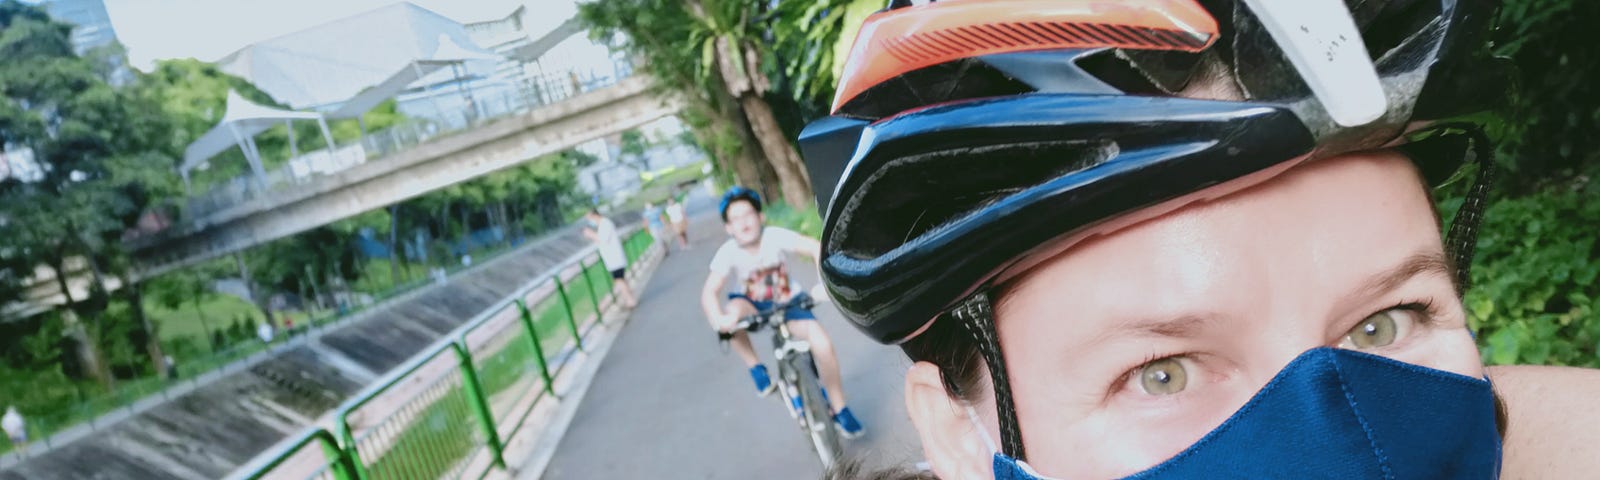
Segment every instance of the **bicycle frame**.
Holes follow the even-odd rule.
[[[781,398],[791,411],[798,425],[807,436],[825,469],[830,467],[841,452],[839,437],[832,420],[831,408],[826,402],[808,342],[794,337],[787,324],[787,318],[776,319],[794,303],[809,308],[812,304],[809,297],[798,297],[790,302],[776,306],[740,320],[736,325],[737,329],[753,333],[765,327],[773,327],[772,344],[778,372],[774,379],[782,393]],[[725,333],[718,336],[724,342],[732,338],[733,333]],[[789,403],[792,398],[800,398],[799,406]]]

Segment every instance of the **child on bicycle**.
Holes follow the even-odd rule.
[[[749,370],[759,396],[766,396],[776,389],[765,365],[759,361],[746,331],[732,331],[739,319],[788,301],[802,292],[801,284],[791,278],[785,259],[789,255],[801,255],[816,260],[820,247],[817,241],[781,227],[765,226],[760,195],[746,188],[735,186],[722,197],[719,210],[730,238],[717,251],[710,264],[710,274],[705,281],[700,303],[711,326],[718,331],[733,334],[731,344]],[[847,406],[836,355],[830,338],[809,310],[792,307],[782,313],[790,332],[797,338],[808,342],[837,424],[842,434],[851,439],[860,435],[864,430]],[[735,279],[731,291],[723,296],[728,277]]]

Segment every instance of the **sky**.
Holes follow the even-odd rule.
[[[204,61],[214,61],[247,45],[398,2],[394,0],[104,0],[118,38],[127,49],[131,65],[146,72],[159,59],[192,57]],[[411,0],[412,3],[462,23],[502,18],[524,2],[535,14],[529,18],[550,22],[549,26],[532,25],[530,31],[551,28],[570,17],[575,10],[575,0]]]

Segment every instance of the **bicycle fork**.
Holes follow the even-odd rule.
[[[807,422],[804,418],[803,405],[797,405],[794,400],[802,398],[798,386],[799,376],[804,373],[803,366],[797,364],[796,359],[801,358],[810,353],[809,343],[803,341],[795,340],[779,341],[773,357],[777,360],[780,382],[780,390],[783,395],[783,400],[792,417],[802,422],[802,427]]]

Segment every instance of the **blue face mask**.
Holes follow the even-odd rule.
[[[1189,448],[1161,464],[1126,478],[1131,479],[1214,478],[1224,471],[1227,478],[1286,478],[1411,479],[1416,478],[1497,479],[1502,455],[1490,382],[1348,350],[1318,347],[1297,357],[1234,415]],[[1045,480],[1025,463],[996,452],[993,463],[995,480]],[[978,428],[993,449],[985,428]]]

